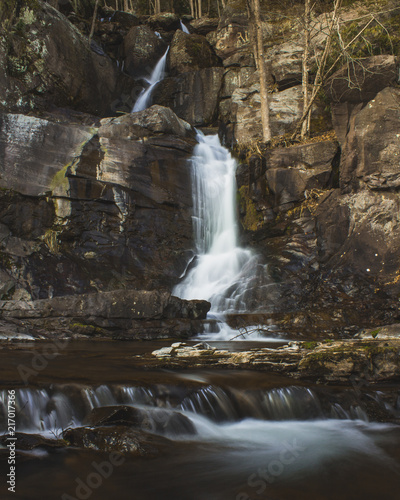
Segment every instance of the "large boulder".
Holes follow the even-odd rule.
[[[218,107],[219,95],[222,84],[224,69],[213,67],[185,73],[178,77],[164,79],[155,90],[153,96],[153,102],[170,108],[180,117],[194,126],[201,126],[213,124],[218,115]]]
[[[18,23],[19,29],[8,33],[6,37],[0,37],[0,108],[16,112],[30,112],[34,109],[50,109],[55,106],[66,107],[101,116],[112,114],[111,103],[127,88],[133,83],[128,77],[121,74],[110,58],[99,49],[95,53],[90,47],[87,40],[62,14],[47,3],[38,0],[31,9],[27,7],[22,10]]]
[[[124,40],[123,47],[123,53],[125,65],[125,70],[131,75],[139,77],[149,77],[157,62],[161,58],[167,47],[166,43],[155,34],[153,30],[146,26],[134,26],[128,33]]]
[[[168,57],[170,74],[174,75],[178,75],[182,73],[211,67],[219,66],[220,62],[212,48],[202,35],[187,34],[180,30],[177,30],[172,41]]]
[[[1,268],[6,275],[7,290],[13,282],[16,289],[23,289],[35,299],[52,296],[128,287],[148,289],[160,287],[170,288],[178,281],[191,254],[192,243],[190,170],[187,162],[195,144],[194,131],[168,108],[154,106],[142,112],[104,120],[100,123],[87,117],[78,117],[76,121],[63,119],[56,115],[48,115],[46,119],[10,114],[0,116],[1,189],[0,194],[0,240],[2,253]],[[41,272],[45,265],[47,273]]]
[[[400,173],[399,169],[400,147],[399,135],[400,131],[400,109],[399,104],[400,90],[393,88],[385,88],[362,109],[355,108],[350,118],[349,129],[343,148],[340,170],[340,183],[343,190],[353,190],[366,186],[370,189],[377,190],[388,190],[397,189],[400,185]]]

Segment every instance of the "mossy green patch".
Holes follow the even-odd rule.
[[[263,222],[263,217],[261,213],[257,211],[256,207],[254,202],[249,195],[247,186],[241,186],[238,192],[238,200],[241,213],[245,213],[241,220],[244,229],[251,231],[256,231]]]
[[[54,176],[50,184],[51,189],[53,190],[58,187],[63,187],[61,188],[67,189],[69,185],[69,182],[67,176],[66,176],[68,168],[70,165],[68,164],[58,171]]]
[[[302,343],[302,347],[306,349],[311,350],[315,349],[318,345],[318,342],[314,341],[310,341],[308,342],[304,342]]]
[[[382,329],[377,329],[370,332],[370,333],[373,338],[376,338],[381,330]]]

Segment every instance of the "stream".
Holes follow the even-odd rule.
[[[87,496],[84,489],[77,491],[78,486],[93,480],[94,466],[108,460],[109,452],[94,449],[94,444],[85,449],[72,446],[57,448],[42,446],[17,452],[17,489],[14,495],[1,490],[1,498],[53,500],[58,498],[135,499],[180,499],[184,500],[229,499],[394,499],[400,485],[400,427],[394,423],[400,415],[400,404],[392,399],[393,422],[373,421],[365,404],[365,398],[386,409],[390,406],[388,396],[399,393],[400,387],[321,387],[265,372],[233,371],[182,371],[154,370],[144,366],[144,355],[166,344],[159,342],[98,342],[72,341],[23,385],[19,376],[21,367],[36,367],[34,357],[49,351],[50,343],[16,344],[0,350],[3,383],[0,392],[0,424],[4,434],[8,389],[14,389],[16,396],[17,432],[45,436],[55,441],[67,429],[88,425],[88,416],[105,407],[133,408],[147,414],[146,425],[140,429],[147,436],[153,436],[152,446],[157,450],[149,456],[123,455],[123,462]],[[0,450],[1,471],[6,470],[7,452],[3,445]]]

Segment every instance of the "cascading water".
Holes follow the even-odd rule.
[[[394,498],[389,495],[364,495],[379,480],[379,488],[397,492],[399,468],[393,445],[399,441],[398,426],[369,422],[356,393],[342,407],[339,403],[327,404],[332,398],[346,401],[345,394],[298,386],[256,389],[216,386],[212,384],[200,386],[185,385],[181,383],[172,385],[131,386],[119,385],[83,386],[79,384],[53,385],[43,388],[20,388],[15,390],[16,436],[19,453],[19,499],[64,498],[66,488],[73,484],[79,469],[80,477],[92,477],[95,465],[105,460],[105,451],[123,449],[124,465],[115,469],[108,489],[96,491],[96,499],[108,500],[116,490],[119,498],[130,498],[133,490],[136,497],[156,500],[160,498],[197,499],[213,498],[217,500],[260,498],[279,498],[283,500],[316,498],[315,491],[329,492],[339,477],[341,489],[349,487],[348,477],[362,485],[369,481],[360,496],[358,487],[347,498]],[[8,389],[0,390],[0,456],[6,457]],[[78,445],[64,447],[62,453],[56,450],[62,441],[55,442],[56,449],[29,434],[43,435],[49,439],[77,437]],[[154,460],[137,458],[138,440],[145,453],[156,453]],[[46,479],[46,495],[30,493],[43,484]],[[260,485],[268,488],[268,496],[255,496]],[[324,499],[342,498],[336,491],[333,496],[321,494]],[[84,436],[86,451],[82,453],[79,436]],[[192,495],[202,486],[201,495]],[[155,468],[157,472],[157,482],[153,482]],[[306,495],[298,496],[297,491],[305,491]]]
[[[197,260],[181,283],[176,286],[173,293],[184,299],[204,299],[211,303],[211,317],[222,319],[224,313],[244,312],[249,309],[249,301],[260,267],[257,256],[251,250],[240,247],[238,240],[238,226],[236,210],[236,162],[227,149],[222,146],[217,135],[205,136],[199,131],[197,135],[198,144],[195,148],[192,160],[193,221]],[[235,332],[224,325],[216,339],[229,338],[233,337]],[[213,339],[213,335],[209,333],[206,337]]]
[[[180,22],[181,29],[184,33],[189,34],[190,34],[190,33],[187,27],[186,27],[182,21],[181,19]]]
[[[142,111],[148,108],[151,103],[151,95],[156,85],[163,79],[165,72],[166,67],[167,55],[169,50],[169,46],[166,51],[156,65],[150,77],[147,81],[149,85],[148,88],[143,90],[139,96],[131,112],[135,112]]]

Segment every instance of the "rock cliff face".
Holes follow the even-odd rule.
[[[237,153],[240,165],[237,172],[239,209],[243,243],[254,246],[269,267],[272,283],[257,293],[257,310],[268,310],[267,319],[292,331],[313,330],[347,332],[363,324],[398,320],[399,266],[399,119],[398,58],[390,54],[367,57],[349,73],[340,68],[325,84],[325,98],[316,100],[312,114],[312,128],[316,136],[309,143],[288,145],[287,137],[295,128],[303,107],[301,80],[302,39],[296,22],[262,23],[269,78],[271,128],[275,146],[259,146],[261,134],[259,76],[253,57],[247,15],[231,0],[218,19],[185,20],[191,34],[183,34],[178,16],[166,13],[149,17],[118,12],[96,21],[93,42],[87,42],[90,23],[64,8],[66,15],[40,0],[23,9],[10,30],[0,40],[0,298],[21,301],[127,289],[172,290],[192,256],[190,159],[195,143],[194,127],[218,127],[222,140]],[[149,74],[169,44],[168,74],[153,91],[153,106],[141,113],[129,113]],[[321,50],[322,39],[320,35],[313,37],[315,51]],[[324,15],[315,20],[323,26]],[[355,85],[349,88],[348,77]]]
[[[47,119],[11,114],[1,115],[1,172],[2,260],[9,284],[14,282],[14,290],[23,290],[36,299],[61,294],[80,293],[91,290],[104,290],[126,286],[140,288],[171,287],[182,273],[191,248],[190,177],[187,161],[194,144],[192,128],[166,108],[156,106],[140,113],[93,122],[89,125],[64,121],[53,115]]]

